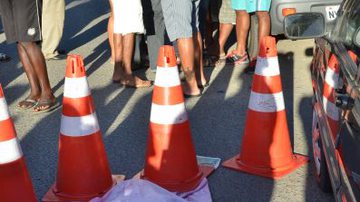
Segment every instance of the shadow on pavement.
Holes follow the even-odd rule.
[[[240,153],[239,146],[241,142],[241,137],[244,129],[245,119],[250,93],[252,78],[251,76],[243,73],[244,67],[235,67],[228,65],[222,68],[217,68],[219,72],[214,80],[211,81],[210,85],[197,103],[189,112],[193,135],[194,142],[196,149],[198,155],[214,157],[219,157],[224,161]],[[269,201],[271,197],[274,184],[273,181],[247,174],[234,171],[221,166],[208,178],[213,201],[239,201],[239,195],[243,199],[251,199],[255,201]],[[241,85],[241,89],[235,88],[229,88],[230,85]],[[260,189],[262,194],[257,194]]]

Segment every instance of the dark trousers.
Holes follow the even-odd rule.
[[[150,63],[150,67],[152,71],[156,71],[157,64],[157,60],[159,48],[163,45],[167,45],[171,44],[168,37],[166,32],[163,14],[161,4],[161,0],[142,0],[144,25],[146,30],[146,34],[147,42],[148,52]]]

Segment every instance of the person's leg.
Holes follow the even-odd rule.
[[[201,93],[197,85],[194,68],[194,43],[192,38],[180,38],[177,40],[178,50],[179,48],[180,57],[184,74],[185,74],[186,80],[184,87],[184,93],[188,95],[197,95]]]
[[[203,0],[200,0],[196,2],[193,2],[192,19],[192,26],[193,32],[194,50],[194,56],[195,72],[196,76],[197,84],[200,87],[204,87],[207,83],[204,73],[203,69],[203,43],[202,36],[200,30],[200,19],[199,21],[200,13],[200,5]]]
[[[247,42],[247,37],[249,29],[250,23],[250,17],[246,10],[236,10],[236,31],[237,45],[235,50],[228,54],[226,59],[226,63],[236,65],[246,64],[249,63],[248,55],[246,50]]]
[[[240,55],[245,55],[246,53],[247,36],[248,34],[250,23],[250,17],[248,13],[244,10],[236,10],[236,28],[237,46],[235,52]]]
[[[25,72],[29,82],[30,86],[30,93],[26,99],[18,103],[18,107],[26,109],[34,106],[39,98],[41,93],[41,89],[40,87],[38,78],[36,74],[35,69],[32,65],[27,54],[25,49],[22,44],[18,43],[17,46],[19,57],[20,60],[23,66],[24,72]]]
[[[166,45],[170,44],[166,31],[165,27],[164,18],[161,5],[161,0],[143,0],[143,8],[144,24],[146,31],[147,46],[150,65],[151,70],[155,73],[157,66],[157,60],[159,49],[162,45]]]
[[[219,56],[225,56],[225,46],[226,42],[232,31],[233,27],[236,22],[236,14],[234,10],[231,5],[231,0],[223,0],[220,8],[219,17],[219,23],[220,21],[219,30],[218,44],[219,46]]]
[[[199,87],[203,87],[208,84],[207,83],[204,73],[203,60],[203,50],[201,33],[199,32],[198,32],[193,35],[194,45],[194,59],[195,63],[196,77],[197,83]]]
[[[221,23],[219,29],[219,40],[218,38],[219,44],[219,55],[225,55],[225,45],[227,41],[227,40],[231,33],[233,28],[233,24],[227,23]]]
[[[112,0],[109,0],[110,10],[110,14],[108,22],[107,30],[108,34],[109,43],[111,51],[111,62],[114,63],[115,59],[114,41],[113,34],[114,36],[113,31],[114,22],[113,15],[113,9]]]
[[[123,57],[123,73],[122,75],[124,80],[130,80],[132,77],[132,69],[131,71],[133,55],[134,51],[135,35],[134,33],[128,33],[130,34],[123,35],[123,51],[122,49]]]
[[[256,13],[258,20],[258,44],[259,46],[257,50],[259,51],[260,47],[260,43],[261,39],[265,36],[269,36],[270,34],[270,17],[268,12],[266,11],[257,11]],[[253,73],[255,70],[256,63],[257,59],[256,57],[258,54],[259,53],[254,54],[256,55],[255,57],[251,58],[250,59],[249,65],[245,72],[249,73]]]
[[[123,38],[121,34],[117,34],[115,33],[113,34],[113,38],[114,44],[113,42],[114,54],[114,69],[112,79],[114,83],[120,83],[121,79],[123,62],[123,47],[122,49],[123,43]]]
[[[187,95],[200,95],[201,93],[197,85],[195,74],[194,61],[194,46],[192,22],[192,14],[193,6],[191,1],[187,0],[162,0],[161,4],[164,16],[165,25],[170,41],[176,41],[178,46],[182,68],[186,78],[186,81],[183,87],[184,93]]]
[[[23,55],[24,67],[25,67],[26,62],[27,64],[29,68],[25,68],[25,71],[28,71],[32,67],[34,71],[28,73],[33,75],[29,79],[29,83],[34,82],[34,86],[40,86],[39,104],[34,108],[34,111],[42,111],[47,109],[51,107],[55,102],[55,98],[52,92],[47,72],[45,60],[40,48],[35,42],[19,42],[19,46],[21,46],[20,51]],[[37,80],[33,78],[37,76]]]
[[[42,11],[42,35],[43,39],[41,48],[45,58],[49,59],[53,58],[58,55],[57,49],[62,37],[63,33],[65,14],[65,4],[64,0],[55,0],[57,1],[49,0],[43,0]]]
[[[270,34],[270,17],[268,12],[266,11],[257,11],[256,14],[258,18],[258,39],[259,43],[257,44],[261,45],[260,44],[261,39],[265,36],[269,36]]]
[[[132,64],[134,52],[135,35],[134,33],[130,33],[123,36],[123,51],[122,49],[123,57],[123,61],[122,76],[121,83],[124,85],[131,87],[139,88],[140,87],[148,87],[152,85],[150,81],[146,80],[143,80],[136,76],[132,74]]]

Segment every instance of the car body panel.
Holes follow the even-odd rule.
[[[338,12],[338,17],[334,22],[334,26],[332,31],[320,38],[315,39],[314,55],[310,69],[312,78],[314,94],[313,99],[315,120],[318,125],[321,140],[327,167],[335,200],[338,201],[360,201],[360,48],[353,44],[353,36],[360,27],[360,5],[358,0],[344,0]],[[339,80],[340,84],[333,95],[335,100],[336,105],[340,111],[340,129],[336,134],[332,134],[328,120],[323,106],[323,94],[325,75],[329,60],[332,55],[337,59],[340,72]]]
[[[271,6],[270,12],[271,22],[271,34],[274,35],[284,34],[284,28],[283,24],[284,18],[282,11],[283,8],[296,8],[296,13],[303,12],[319,12],[323,14],[325,18],[327,26],[326,30],[332,29],[331,28],[335,18],[334,17],[335,11],[333,6],[339,6],[342,0],[273,0]]]
[[[323,106],[322,92],[325,75],[325,70],[323,64],[327,63],[331,52],[336,55],[340,65],[340,69],[344,69],[344,62],[349,56],[342,51],[338,52],[339,48],[336,48],[336,45],[330,46],[332,45],[325,40],[321,38],[316,40],[317,47],[316,45],[315,55],[311,67],[314,90],[314,104],[315,114],[319,124],[320,134],[323,143],[321,148],[324,152],[328,169],[332,184],[334,196],[337,201],[342,201],[345,199],[348,201],[355,201],[359,200],[359,179],[357,179],[359,171],[360,160],[360,142],[353,137],[359,138],[360,133],[354,131],[354,129],[350,130],[349,127],[358,127],[359,122],[353,118],[351,124],[347,121],[342,120],[343,122],[340,133],[336,135],[336,139],[333,138],[334,136],[331,132]],[[343,110],[343,113],[347,112],[350,115],[358,113],[357,108],[353,108],[352,111]],[[347,85],[345,77],[344,85]],[[333,48],[330,50],[327,48]]]

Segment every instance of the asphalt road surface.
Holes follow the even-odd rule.
[[[65,31],[61,47],[70,52],[82,55],[85,63],[89,82],[96,107],[99,122],[113,174],[125,174],[129,179],[142,169],[144,161],[150,113],[152,89],[127,89],[111,83],[112,67],[109,58],[110,54],[106,31],[109,8],[107,2],[102,0],[67,1],[66,22]],[[198,155],[217,157],[225,160],[239,153],[253,76],[243,73],[243,67],[225,67],[205,68],[206,75],[210,80],[210,85],[201,97],[187,100],[186,105],[191,126],[194,144]],[[0,34],[0,51],[8,54],[14,59],[8,63],[0,63],[0,81],[4,88],[5,94],[15,125],[38,198],[41,199],[54,182],[56,173],[61,109],[46,114],[33,114],[31,110],[23,111],[17,109],[15,105],[30,93],[26,77],[17,58],[16,45],[6,45],[4,34]],[[314,164],[311,162],[277,181],[233,171],[220,166],[208,179],[213,201],[223,202],[240,201],[333,201],[331,194],[323,194],[318,187],[313,174]],[[313,44],[313,40],[298,41],[282,40],[277,45],[289,129],[295,153],[312,156],[311,143],[311,100],[312,92],[309,68]],[[57,61],[47,61],[49,76],[55,95],[62,99],[66,63],[64,59]],[[154,75],[150,71],[140,70],[135,74],[153,79]]]

